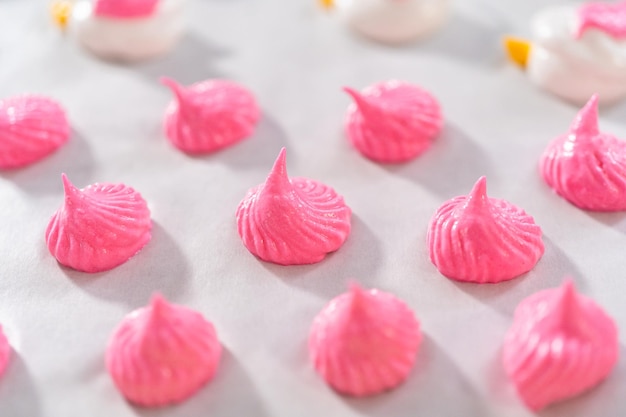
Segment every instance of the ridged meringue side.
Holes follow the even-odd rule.
[[[99,17],[116,18],[140,18],[147,17],[153,14],[160,0],[96,0],[94,7],[94,15]]]
[[[503,362],[506,372],[516,387],[519,394],[528,407],[534,410],[539,410],[552,403],[576,396],[593,387],[608,376],[618,359],[619,345],[617,328],[614,322],[601,307],[592,300],[576,293],[572,281],[566,281],[563,287],[541,291],[522,301],[516,310],[513,324],[506,336],[503,352]]]
[[[531,270],[539,260],[544,252],[541,229],[524,210],[504,200],[489,198],[486,191],[486,177],[480,177],[469,195],[454,198],[444,203],[437,211],[430,223],[428,231],[429,256],[432,262],[442,274],[451,279],[480,283],[494,283],[514,278]]]
[[[260,111],[255,98],[249,90],[231,81],[223,80],[208,80],[194,84],[187,88],[182,87],[173,80],[164,77],[161,82],[170,87],[177,98],[171,102],[166,111],[164,126],[166,135],[176,147],[186,152],[195,154],[210,153],[235,144],[252,135],[260,117]]]
[[[135,311],[127,316],[113,333],[106,351],[106,367],[116,386],[127,399],[134,403],[144,406],[163,406],[183,401],[195,393],[213,378],[217,370],[222,349],[213,325],[199,313],[186,307],[170,304],[159,295],[155,295],[149,306]]]
[[[123,184],[93,184],[79,191],[64,175],[62,177],[65,189],[65,202],[52,217],[46,231],[46,242],[51,254],[62,264],[83,272],[98,272],[111,269],[125,262],[132,257],[147,244],[151,237],[152,220],[146,202],[136,190]]]
[[[578,114],[572,125],[568,134],[559,137],[549,144],[540,159],[540,171],[545,182],[566,200],[582,209],[596,211],[626,211],[626,143],[612,136],[600,132],[598,126],[598,98],[595,94]]]
[[[308,264],[319,262],[329,253],[338,250],[348,237],[351,227],[350,221],[351,210],[345,203],[343,197],[330,187],[317,181],[304,178],[289,178],[286,169],[286,152],[283,147],[265,183],[251,189],[239,205],[236,214],[238,231],[245,246],[253,254],[263,260],[283,265]]]
[[[439,103],[429,92],[406,82],[393,80],[375,84],[365,89],[360,93],[350,88],[343,88],[355,101],[348,107],[345,123],[346,134],[351,143],[366,157],[378,162],[389,163],[405,162],[417,157],[425,151],[440,132],[443,124],[443,117]]]
[[[0,377],[4,372],[8,365],[11,353],[11,348],[9,343],[7,339],[2,330],[2,326],[0,326]]]
[[[413,368],[422,337],[419,322],[406,304],[391,294],[374,289],[366,291],[354,283],[349,292],[341,295],[330,301],[316,317],[312,325],[309,338],[309,348],[311,359],[316,370],[334,389],[341,393],[359,397],[373,395],[393,388],[402,383],[408,376]]]
[[[70,135],[70,127],[64,110],[57,102],[47,97],[32,95],[23,95],[0,100],[0,168],[5,169],[17,168],[28,165],[37,161],[52,153],[66,142]]]

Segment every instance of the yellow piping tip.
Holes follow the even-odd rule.
[[[71,1],[67,0],[58,0],[52,2],[51,6],[50,11],[53,21],[60,29],[64,30],[68,25],[71,14],[72,9],[72,5]]]
[[[334,0],[318,0],[321,7],[327,10],[329,10],[333,8],[334,6]]]
[[[531,48],[531,43],[521,38],[509,37],[504,37],[504,45],[510,60],[522,68],[526,68]]]

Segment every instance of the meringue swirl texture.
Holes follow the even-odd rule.
[[[4,169],[19,168],[33,163],[47,156],[66,143],[70,135],[70,127],[65,112],[57,102],[47,97],[28,95],[24,95],[5,99],[0,101],[0,168]]]
[[[147,17],[153,14],[160,0],[96,0],[94,7],[94,15],[102,17],[127,19]]]
[[[136,190],[123,184],[93,184],[79,191],[64,174],[62,177],[65,189],[65,201],[61,208],[52,216],[46,231],[46,242],[50,252],[61,264],[83,272],[98,272],[111,269],[127,261],[150,241],[152,223],[146,202]]]
[[[407,305],[393,295],[374,289],[366,291],[354,283],[349,291],[330,301],[314,320],[309,337],[309,351],[315,369],[335,390],[343,394],[360,397],[374,395],[398,386],[407,378],[413,368],[422,337],[419,323]]]
[[[2,330],[2,326],[0,326],[0,376],[3,374],[7,367],[9,362],[11,352],[11,348],[7,339]]]
[[[442,274],[451,279],[479,283],[494,283],[514,278],[531,270],[544,253],[541,229],[525,211],[504,200],[487,197],[486,178],[482,176],[477,182],[469,195],[453,198],[442,205],[431,220],[428,232],[428,240],[430,259]]]
[[[314,180],[303,178],[289,178],[286,169],[286,152],[283,147],[265,183],[251,189],[239,205],[236,214],[238,232],[244,244],[249,251],[262,260],[284,265],[319,263],[328,253],[338,250],[348,237],[351,227],[351,209],[344,203],[344,199],[332,188]]]
[[[222,349],[213,325],[199,313],[186,307],[170,304],[161,295],[154,295],[149,306],[138,310],[127,316],[113,333],[106,351],[106,366],[116,386],[127,399],[136,404],[150,407],[163,406],[180,402],[190,397],[212,379],[217,371]]]
[[[595,29],[606,33],[615,38],[620,39],[626,38],[626,1],[622,1],[615,3],[595,2],[583,4],[578,10],[578,25],[576,35],[579,39],[588,29]]]
[[[618,360],[619,345],[617,328],[611,317],[592,300],[577,293],[571,281],[567,281],[561,288],[543,290],[522,301],[516,310],[513,324],[506,336],[503,351],[503,361],[506,372],[514,384],[520,396],[527,406],[534,410],[539,410],[552,403],[576,396],[593,387],[608,376]]]
[[[421,88],[405,82],[393,80],[375,84],[359,92],[350,88],[343,88],[355,100],[348,108],[345,123],[346,135],[355,148],[368,158],[375,161],[385,163],[398,163],[414,159],[425,151],[440,132],[443,124],[443,117],[437,100],[429,93]]]
[[[540,170],[544,180],[559,195],[580,208],[593,211],[626,211],[626,143],[610,135],[600,132],[598,126],[598,97],[594,95],[578,114],[567,135],[559,137],[549,144],[540,159]]]
[[[252,135],[260,117],[260,110],[252,93],[243,87],[231,81],[223,80],[208,80],[194,84],[187,88],[181,86],[173,80],[163,77],[161,82],[170,87],[177,98],[167,107],[165,118],[165,132],[170,141],[178,148],[188,153],[195,154],[210,153],[235,144]]]

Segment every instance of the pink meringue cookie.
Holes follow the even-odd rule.
[[[152,297],[150,306],[134,311],[125,318],[114,332],[106,349],[106,367],[116,386],[128,400],[139,405],[152,407],[178,403],[190,397],[213,378],[217,370],[222,349],[213,325],[203,317],[200,313],[186,307],[170,304],[158,294]]]
[[[349,292],[339,296],[329,302],[314,320],[309,337],[309,351],[315,369],[334,389],[341,393],[359,397],[373,395],[394,388],[403,382],[411,372],[422,337],[419,323],[407,305],[393,295],[374,289],[366,291],[353,283]]]
[[[31,95],[23,95],[0,100],[0,169],[17,168],[31,164],[47,156],[52,153],[66,142],[70,135],[70,127],[65,113],[61,106],[55,101],[46,97]]]
[[[170,141],[177,147],[186,152],[195,154],[210,153],[235,144],[252,135],[260,117],[260,110],[252,93],[243,87],[231,81],[223,80],[208,80],[194,84],[187,88],[182,87],[173,80],[165,77],[160,80],[172,89],[177,98],[168,105],[165,117],[165,132]]]
[[[578,10],[578,26],[576,29],[576,38],[582,37],[585,32],[590,29],[596,29],[606,33],[611,36],[618,39],[622,39],[626,38],[626,1],[614,3],[598,3],[594,2],[583,4]]]
[[[98,272],[111,269],[125,262],[132,257],[147,244],[151,237],[150,233],[152,224],[148,207],[146,202],[136,190],[123,184],[93,184],[81,190],[77,189],[63,173],[62,177],[65,189],[65,200],[63,205],[52,217],[46,231],[46,242],[51,254],[62,264],[83,272]]]
[[[578,395],[592,388],[608,376],[618,359],[619,344],[617,328],[614,322],[599,305],[590,299],[576,293],[572,282],[567,280],[561,288],[543,290],[523,300],[516,309],[513,325],[508,332],[504,343],[503,358],[504,368],[516,387],[519,394],[528,407],[534,410],[539,410],[552,403]]]
[[[149,16],[153,14],[160,0],[95,0],[94,13],[96,16],[113,18],[139,18]]]
[[[432,262],[442,274],[451,279],[479,283],[494,283],[512,279],[531,270],[544,253],[541,229],[524,210],[504,200],[487,197],[486,189],[486,177],[480,177],[469,195],[456,197],[444,203],[437,211],[430,223],[428,234],[429,255]]]
[[[11,353],[11,348],[7,339],[2,330],[2,326],[0,326],[0,377],[4,372],[8,365]]]
[[[343,88],[355,100],[349,107],[346,115],[345,128],[348,139],[364,156],[378,162],[389,163],[404,162],[415,158],[425,151],[440,132],[443,124],[443,117],[437,100],[428,92],[419,87],[403,82],[394,80],[375,84],[366,88],[360,93],[350,88]]]
[[[540,159],[540,170],[545,182],[561,196],[579,208],[596,211],[626,211],[626,143],[610,135],[600,132],[598,126],[598,97],[594,95],[578,114],[568,134],[559,137],[549,144]]]
[[[329,253],[338,250],[348,237],[351,227],[350,221],[351,209],[345,204],[342,196],[338,195],[334,189],[322,183],[306,178],[289,178],[286,169],[286,151],[283,147],[265,183],[250,189],[239,205],[236,214],[238,230],[244,244],[251,253],[263,260],[283,265],[308,264],[319,262]]]

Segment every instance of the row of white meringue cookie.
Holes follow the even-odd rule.
[[[183,35],[185,28],[184,12],[186,0],[57,0],[53,2],[52,15],[57,25],[71,34],[89,51],[105,59],[130,62],[152,58],[167,53],[173,49]],[[401,43],[411,41],[428,35],[438,29],[447,19],[449,12],[449,0],[320,0],[324,6],[335,14],[350,27],[369,38],[386,43]]]
[[[582,104],[592,93],[599,93],[605,102],[616,102],[626,95],[626,66],[623,62],[626,34],[626,2],[615,3],[593,2],[544,8],[538,12],[531,25],[532,41],[508,38],[506,42],[511,58],[527,70],[530,80],[542,88],[573,103]],[[170,51],[184,33],[183,0],[78,0],[72,10],[73,1],[59,0],[54,10],[55,19],[62,28],[67,26],[87,49],[102,57],[116,60],[133,61],[153,57]],[[448,19],[450,0],[318,0],[344,23],[366,37],[387,43],[402,43],[426,36],[438,29]]]

